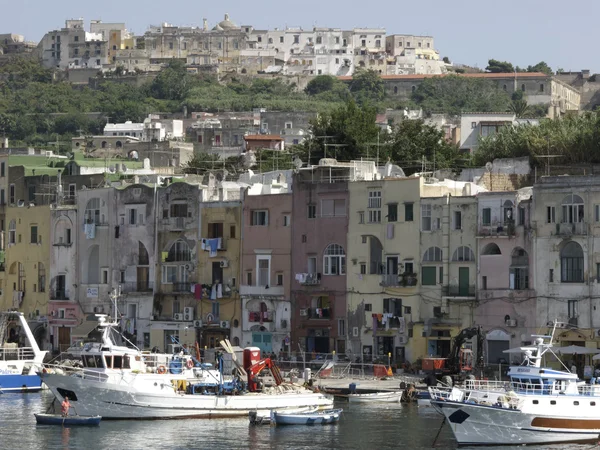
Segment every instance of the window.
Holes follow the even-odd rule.
[[[10,204],[14,204],[15,202],[15,186],[14,184],[10,184],[9,189],[9,202]]]
[[[372,311],[372,304],[370,303],[365,303],[364,308],[365,312],[369,312]]]
[[[583,222],[584,218],[584,206],[582,198],[580,196],[571,194],[563,199],[562,206],[562,223],[574,223]]]
[[[336,244],[330,244],[326,249],[324,253],[323,266],[325,275],[344,275],[346,268],[346,258],[344,249],[340,245]]]
[[[555,223],[555,207],[553,206],[547,206],[547,219],[546,223]]]
[[[369,210],[369,223],[381,223],[381,210]]]
[[[462,220],[461,211],[454,211],[454,221],[453,226],[454,224],[454,230],[461,230],[462,228]]]
[[[364,211],[361,211],[357,214],[359,214],[359,223],[363,224],[364,222]]]
[[[168,254],[167,258],[169,262],[191,261],[191,252],[189,247],[187,243],[180,239],[173,243],[170,248]]]
[[[527,89],[526,88],[525,84],[523,84],[521,85],[521,89],[523,92]]]
[[[101,270],[102,284],[108,284],[108,280],[109,270],[106,268],[102,268]]]
[[[277,286],[283,286],[283,275],[282,273],[278,273],[276,276],[277,282]]]
[[[388,222],[397,222],[398,218],[398,205],[396,204],[388,204],[388,212],[387,216]]]
[[[15,244],[16,242],[16,222],[15,220],[11,220],[9,224],[9,244]]]
[[[436,285],[437,273],[437,268],[435,267],[423,267],[421,268],[422,274],[422,280],[421,284],[425,286],[429,286]]]
[[[309,204],[307,207],[307,216],[309,219],[313,219],[316,218],[316,205],[312,204]]]
[[[383,298],[383,314],[391,314],[396,317],[402,317],[403,313],[402,303],[402,299],[396,298]]]
[[[544,84],[540,84],[539,89],[540,93],[543,93],[544,91]]]
[[[600,263],[596,263],[596,280],[599,281],[600,281]]]
[[[554,282],[554,271],[553,269],[549,269],[549,282]]]
[[[39,292],[45,292],[46,278],[46,272],[44,264],[40,262],[38,262],[38,280]]]
[[[346,203],[345,199],[325,199],[321,201],[321,217],[342,217],[346,215]]]
[[[172,284],[177,282],[177,266],[162,266],[162,283],[165,284]]]
[[[301,238],[302,242],[302,243],[306,243],[307,241],[307,235],[305,234],[303,234]]]
[[[438,247],[430,247],[425,253],[423,257],[423,262],[441,262],[442,260],[442,250]]]
[[[100,198],[91,198],[87,203],[85,213],[85,223],[99,225],[100,223]]]
[[[404,273],[409,274],[413,274],[414,272],[414,265],[412,261],[405,261],[404,264]]]
[[[405,214],[405,222],[413,221],[414,219],[413,210],[414,204],[412,203],[406,203],[404,204]]]
[[[251,286],[252,284],[252,271],[247,271],[246,274],[247,279],[246,281],[248,286]]]
[[[255,210],[251,211],[251,225],[254,226],[267,226],[268,224],[268,211],[264,210]]]
[[[360,266],[360,273],[363,275],[367,273],[367,267],[366,263],[361,263]]]
[[[125,271],[123,270],[119,272],[119,283],[125,283]]]
[[[344,336],[346,335],[345,326],[345,319],[338,319],[338,336]]]
[[[477,122],[472,122],[471,124],[471,128],[473,129],[477,128]]]
[[[282,43],[284,43],[284,36],[280,36],[279,38],[279,42]]]
[[[368,196],[368,208],[381,208],[381,191],[369,191]]]
[[[440,266],[439,269],[439,284],[442,284],[443,282],[443,266]]]
[[[283,226],[286,227],[290,226],[290,215],[288,214],[284,214],[283,217]]]
[[[5,162],[1,162],[3,163],[0,163],[0,177],[5,177]]]
[[[300,36],[298,35],[294,35],[293,38],[293,43],[295,44],[299,44],[300,40]]]
[[[235,239],[236,237],[236,226],[234,225],[230,225],[230,237],[231,239]]]
[[[482,276],[482,290],[487,290],[487,276]]]
[[[580,245],[573,241],[569,241],[563,248],[560,253],[561,261],[561,282],[584,282],[584,258],[583,251]]]
[[[521,248],[515,248],[512,253],[511,257],[511,261],[509,285],[510,289],[517,290],[524,290],[529,288],[529,264],[527,252]]]
[[[525,208],[521,207],[519,207],[518,210],[518,225],[523,226],[525,225]]]
[[[456,249],[453,255],[452,260],[453,261],[473,261],[475,260],[474,255],[472,251],[469,247],[465,246],[461,246]]]
[[[32,225],[30,231],[30,243],[35,244],[39,243],[38,242],[38,226],[36,225]]]
[[[596,204],[595,206],[594,204],[594,218],[595,222],[600,222],[600,205]]]
[[[493,243],[489,243],[482,249],[481,254],[481,255],[485,256],[492,255],[501,255],[501,251],[497,244]]]
[[[128,209],[128,221],[129,225],[136,225],[137,214],[137,210],[135,209]]]
[[[568,303],[568,317],[569,319],[578,317],[578,301],[576,300],[569,300]]]
[[[307,273],[312,274],[313,274],[317,273],[317,258],[315,257],[308,257],[307,262]]]
[[[175,203],[170,205],[170,217],[175,218],[173,217],[178,217],[187,218],[188,216],[188,205],[184,203]]]
[[[270,257],[264,256],[257,256],[257,286],[265,286],[270,285]]]
[[[432,229],[432,205],[421,205],[421,213],[422,227],[422,231],[431,231]]]

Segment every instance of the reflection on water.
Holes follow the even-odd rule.
[[[430,408],[418,409],[416,405],[383,404],[379,405],[367,405],[340,403],[335,406],[345,408],[340,423],[334,425],[273,427],[269,426],[250,426],[246,418],[205,420],[196,419],[159,421],[103,421],[99,427],[90,428],[82,427],[64,428],[57,426],[36,426],[33,412],[45,412],[51,404],[52,394],[45,392],[41,394],[0,394],[0,449],[24,448],[29,449],[78,449],[93,450],[98,449],[195,448],[216,450],[225,449],[315,449],[319,448],[352,450],[400,448],[413,449],[430,449],[443,419]],[[437,449],[452,449],[456,446],[448,426],[444,426],[436,445]],[[567,449],[583,449],[591,446],[558,446],[544,448]]]

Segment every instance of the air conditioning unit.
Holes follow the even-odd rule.
[[[230,328],[230,322],[228,321],[221,321],[220,323],[220,327],[223,328]]]
[[[222,260],[220,263],[220,267],[223,268],[227,268],[229,265],[229,261],[225,260]]]
[[[516,327],[517,325],[517,320],[515,319],[509,319],[511,320],[507,320],[505,324],[506,324],[507,327]]]
[[[358,337],[359,335],[359,327],[353,327],[352,333],[353,337]]]
[[[190,322],[194,320],[194,308],[192,307],[185,307],[184,310],[183,316],[184,316],[183,320],[186,321]]]
[[[184,315],[181,313],[174,313],[173,316],[173,320],[178,321],[183,321]]]
[[[300,316],[307,316],[308,314],[308,310],[306,309],[300,309]]]
[[[196,321],[195,319],[193,323],[195,328],[201,328],[203,325],[202,320],[197,319]]]

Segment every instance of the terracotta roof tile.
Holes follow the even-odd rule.
[[[251,140],[254,141],[272,141],[276,140],[281,141],[284,139],[279,135],[247,135],[243,138],[247,141]]]
[[[464,74],[443,74],[439,75],[429,74],[395,75],[382,75],[380,79],[387,80],[422,80],[427,78],[442,77],[449,75],[456,75],[471,78],[502,79],[511,78],[515,78],[515,73],[468,73]],[[539,72],[518,72],[516,75],[517,79],[530,78],[549,78],[552,76]],[[341,76],[337,78],[342,81],[348,81],[352,80],[352,76]]]

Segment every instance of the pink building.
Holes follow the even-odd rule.
[[[276,183],[270,185],[256,184],[246,190],[243,197],[242,260],[240,291],[242,306],[242,347],[251,346],[259,347],[265,353],[283,351],[287,353],[290,349],[291,316],[290,289],[292,278],[291,272],[292,194],[288,193],[287,185]]]
[[[502,352],[507,349],[524,345],[531,341],[531,334],[535,333],[536,319],[535,315],[536,305],[531,256],[532,243],[530,231],[531,189],[526,188],[516,192],[488,192],[478,194],[478,296],[478,305],[475,311],[475,323],[482,326],[486,333],[486,347],[485,352],[487,363],[496,364],[502,361],[511,362],[511,355]]]
[[[284,139],[279,135],[248,135],[244,137],[247,152],[250,150],[262,149],[283,150],[284,148]]]
[[[329,353],[335,350],[340,354],[346,353],[345,331],[344,327],[346,315],[346,262],[349,200],[348,183],[350,167],[321,165],[299,170],[295,175],[293,183],[292,236],[292,271],[294,278],[292,282],[291,295],[293,309],[292,322],[292,350],[298,349],[298,344],[309,353]]]

